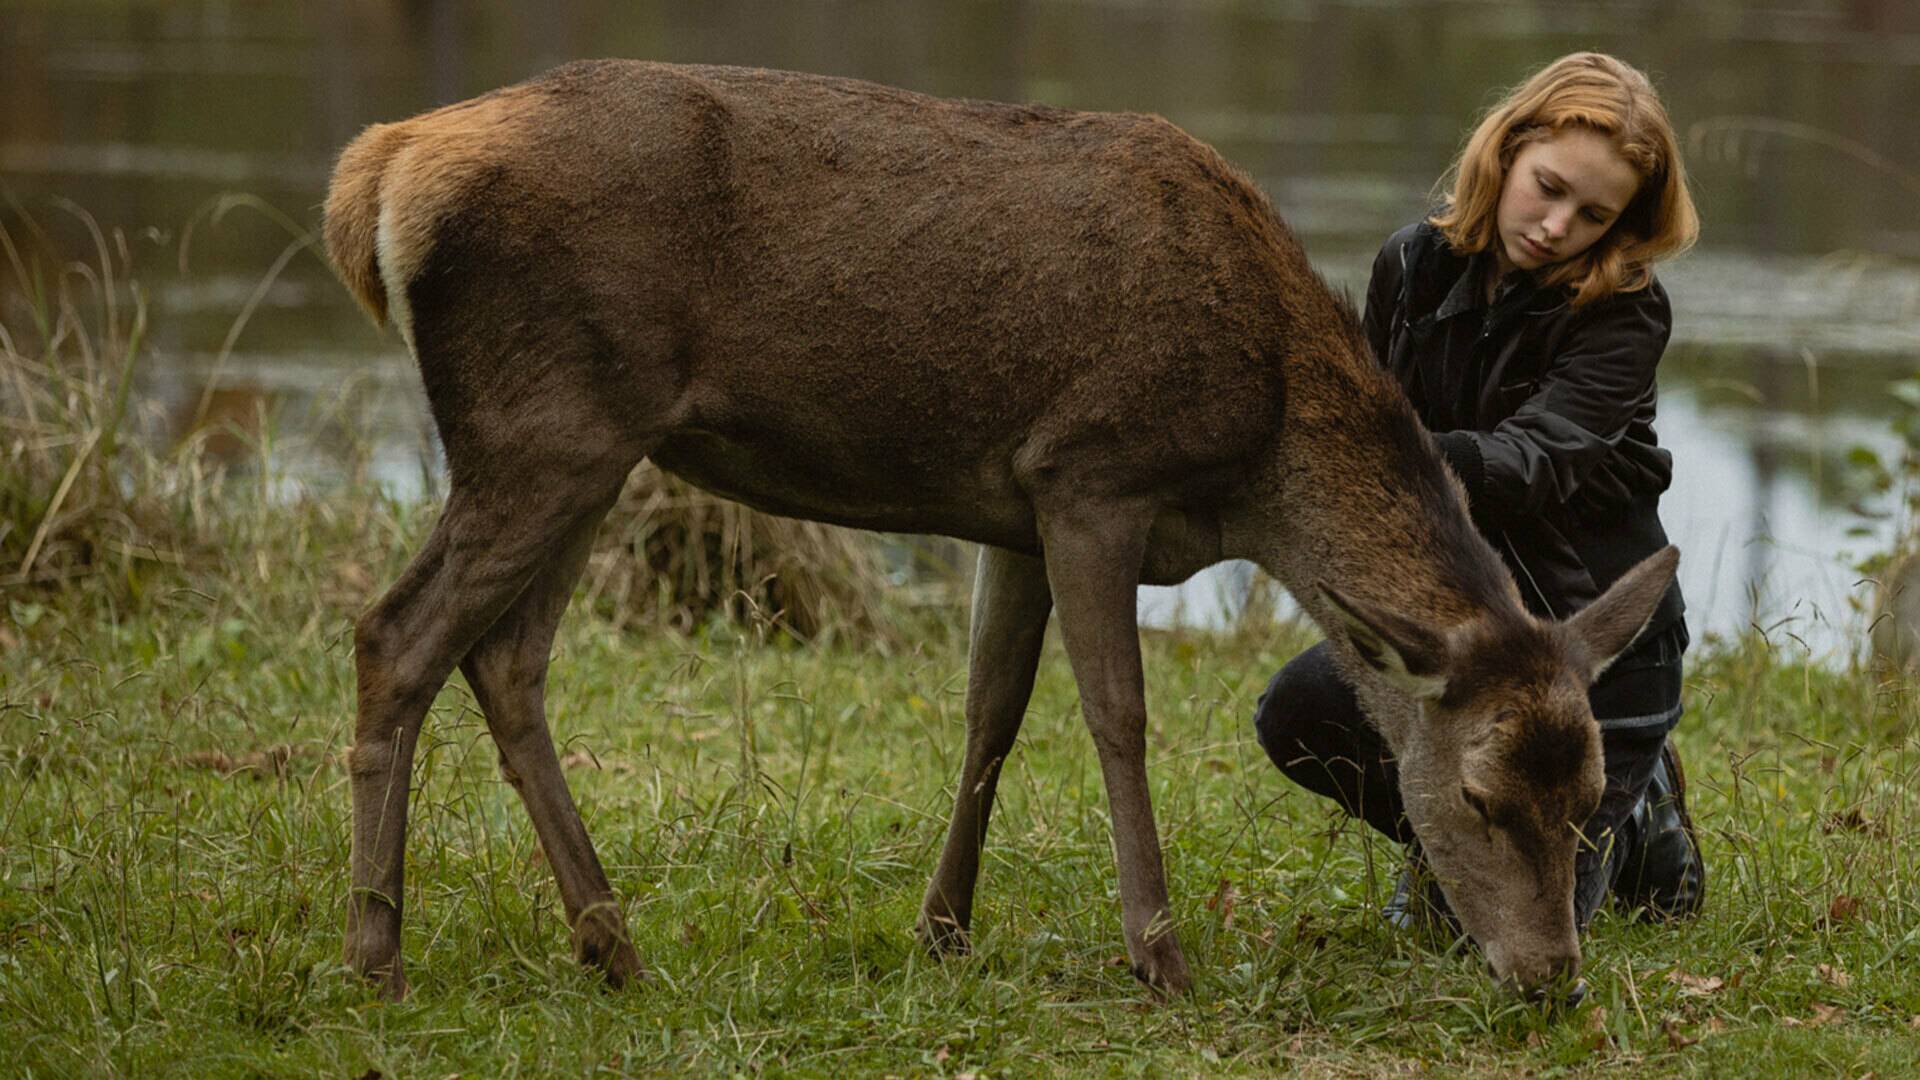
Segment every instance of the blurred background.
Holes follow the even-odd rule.
[[[815,0],[698,2],[351,0],[332,2],[4,2],[0,22],[0,224],[69,251],[96,250],[80,209],[98,221],[107,258],[143,282],[150,310],[132,390],[167,440],[216,424],[236,459],[264,439],[288,484],[317,487],[373,481],[398,492],[432,494],[438,466],[416,380],[398,337],[374,332],[310,244],[333,154],[361,127],[464,98],[573,58],[607,56],[789,68],[875,80],[936,94],[1162,114],[1213,145],[1260,182],[1328,278],[1361,294],[1372,255],[1388,232],[1418,216],[1475,115],[1536,66],[1576,48],[1612,51],[1653,76],[1682,135],[1705,227],[1700,248],[1662,273],[1676,304],[1675,337],[1662,367],[1660,436],[1676,455],[1676,482],[1663,505],[1670,535],[1686,554],[1682,572],[1696,637],[1763,627],[1776,642],[1840,655],[1866,620],[1861,560],[1890,549],[1905,529],[1902,457],[1919,395],[1899,386],[1920,360],[1920,8],[1903,0],[1653,0],[1613,3],[1386,0]],[[1149,621],[1219,624],[1249,602],[1250,569],[1228,566],[1175,590],[1142,590]],[[0,265],[0,306],[18,298],[32,276]]]

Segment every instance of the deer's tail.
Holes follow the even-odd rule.
[[[377,325],[384,324],[389,313],[387,291],[380,264],[380,223],[382,207],[382,183],[392,159],[408,140],[402,124],[377,124],[366,129],[343,149],[331,177],[324,212],[324,238],[328,256],[340,278]]]

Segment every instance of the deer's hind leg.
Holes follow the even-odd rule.
[[[922,903],[918,931],[922,943],[933,952],[963,952],[968,948],[971,912],[980,856],[1002,766],[1015,741],[1029,701],[1052,602],[1042,561],[1000,548],[982,547],[977,568],[971,614],[968,684],[965,706],[967,733],[965,755],[944,847]]]
[[[489,629],[460,664],[478,700],[498,749],[502,775],[520,794],[555,877],[571,930],[575,959],[603,969],[615,987],[644,974],[622,914],[563,776],[545,716],[544,694],[553,637],[589,555],[594,534],[607,506],[584,517],[553,562],[537,575],[507,613]]]
[[[406,992],[399,938],[403,905],[404,853],[411,766],[422,722],[432,700],[454,668],[556,557],[556,548],[568,550],[609,505],[640,452],[575,431],[536,432],[521,428],[500,430],[486,451],[448,441],[451,493],[431,536],[396,584],[355,625],[358,710],[349,765],[353,807],[351,874],[344,951],[346,963],[395,998]]]

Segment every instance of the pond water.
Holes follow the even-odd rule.
[[[365,0],[350,3],[130,2],[80,5],[16,0],[0,10],[0,183],[15,202],[0,220],[18,231],[22,209],[50,233],[84,242],[79,221],[49,200],[64,197],[122,235],[154,309],[140,393],[166,417],[212,415],[246,427],[264,404],[281,463],[303,483],[335,483],[353,461],[405,491],[434,483],[433,452],[412,370],[396,339],[374,334],[296,231],[314,227],[332,154],[360,127],[480,92],[573,57],[611,55],[791,68],[866,78],[941,94],[1161,113],[1216,146],[1260,181],[1330,280],[1361,292],[1372,252],[1391,229],[1418,216],[1474,113],[1534,66],[1575,47],[1608,49],[1653,73],[1683,134],[1706,227],[1700,248],[1665,272],[1679,320],[1663,367],[1660,436],[1676,452],[1676,483],[1663,504],[1698,636],[1758,625],[1827,656],[1846,649],[1865,592],[1853,565],[1893,540],[1885,506],[1858,503],[1846,482],[1851,446],[1897,452],[1890,381],[1911,374],[1920,353],[1920,124],[1920,7],[1895,0],[1781,0],[1760,11],[1738,2],[1575,3],[1046,0],[699,2],[549,1],[541,5]],[[1243,604],[1247,570],[1227,566],[1175,590],[1142,590],[1147,620],[1219,623]],[[0,305],[17,299],[12,275],[0,267]],[[225,192],[250,198],[212,214]]]

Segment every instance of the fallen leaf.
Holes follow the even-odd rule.
[[[1829,1023],[1843,1018],[1845,1014],[1845,1009],[1814,1002],[1811,1006],[1814,1014],[1807,1022],[1809,1026],[1817,1026]]]
[[[1206,905],[1209,911],[1219,911],[1222,928],[1231,927],[1236,900],[1236,891],[1228,879],[1222,878],[1215,893]]]
[[[691,922],[683,922],[682,935],[684,943],[691,944],[698,943],[703,937],[703,931],[695,924]]]
[[[1720,1034],[1725,1030],[1727,1025],[1721,1017],[1717,1016],[1712,1016],[1707,1019],[1705,1027],[1708,1034]]]
[[[1698,1043],[1698,1038],[1689,1037],[1682,1033],[1677,1022],[1671,1017],[1662,1022],[1662,1028],[1672,1049],[1679,1050]]]
[[[1536,1049],[1544,1045],[1544,1039],[1539,1031],[1530,1031],[1524,1041],[1524,1045],[1531,1049]]]
[[[1851,985],[1853,977],[1845,971],[1827,963],[1816,964],[1816,972],[1823,981],[1839,988],[1845,988]]]
[[[1827,814],[1822,821],[1822,832],[1828,834],[1842,831],[1851,832],[1864,832],[1874,836],[1885,835],[1884,827],[1872,818],[1866,815],[1856,806],[1846,810]]]
[[[0,650],[10,650],[14,648],[18,645],[18,640],[6,627],[0,627]]]
[[[1725,980],[1718,976],[1700,976],[1673,970],[1668,973],[1667,978],[1669,982],[1680,987],[1683,996],[1703,996],[1715,993],[1724,988]]]
[[[603,768],[597,758],[589,750],[577,750],[569,753],[560,760],[564,768],[583,768],[590,767],[597,770]]]
[[[1916,1014],[1909,1019],[1907,1026],[1912,1030],[1920,1031],[1920,1014]]]
[[[1845,894],[1840,894],[1835,896],[1830,905],[1824,921],[1827,926],[1850,920],[1858,916],[1862,903],[1861,898]]]
[[[269,776],[284,777],[296,755],[292,746],[280,745],[235,756],[216,750],[190,753],[181,758],[181,763],[188,766],[216,771],[229,778],[245,772],[258,780]]]

